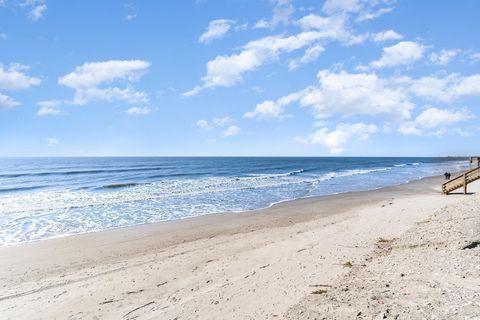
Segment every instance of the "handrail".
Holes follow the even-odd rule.
[[[452,182],[456,180],[464,177],[475,171],[476,171],[480,170],[480,167],[477,167],[464,173],[446,182],[442,184],[442,188],[446,186]]]

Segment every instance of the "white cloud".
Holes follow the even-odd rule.
[[[229,126],[223,133],[223,136],[226,137],[235,136],[241,133],[243,131],[238,126],[232,125],[233,126]]]
[[[6,95],[4,95],[0,93],[0,109],[8,109],[13,108],[19,105],[21,104],[10,97]]]
[[[470,53],[468,57],[469,57],[469,58],[473,63],[480,62],[480,53]]]
[[[131,107],[125,112],[129,115],[144,115],[148,114],[152,112],[152,109],[148,107]]]
[[[142,91],[136,91],[130,88],[121,89],[116,87],[110,87],[106,88],[85,88],[77,89],[74,96],[73,104],[84,105],[92,101],[109,101],[107,102],[122,101],[130,104],[143,103],[148,103],[149,101],[148,97],[146,93]]]
[[[254,28],[269,28],[270,26],[269,22],[267,20],[263,19],[262,19],[258,21],[254,24]]]
[[[40,78],[30,77],[23,72],[29,69],[29,67],[23,65],[17,64],[11,64],[7,70],[0,64],[0,89],[11,90],[18,90],[27,89],[33,86],[39,85],[41,82]]]
[[[216,118],[215,118],[212,120],[214,124],[215,124],[222,127],[229,123],[233,122],[234,120],[228,116],[224,116],[226,117]]]
[[[199,42],[204,43],[208,43],[215,39],[222,39],[231,28],[232,24],[234,24],[234,21],[225,19],[218,19],[216,20],[210,21],[206,31],[200,36],[199,41]]]
[[[460,50],[448,50],[442,49],[439,53],[435,52],[431,54],[430,54],[429,58],[432,63],[440,65],[445,65],[449,64],[451,60],[457,56],[460,52]]]
[[[251,89],[254,91],[258,93],[263,93],[264,91],[265,90],[261,87],[257,86],[253,86]]]
[[[122,89],[115,87],[105,87],[101,88],[100,85],[105,85],[122,80],[129,82],[138,81],[143,74],[149,69],[151,63],[140,60],[111,60],[103,62],[90,62],[76,68],[74,71],[58,79],[58,83],[71,88],[75,90],[75,95],[72,103],[83,105],[93,100],[122,101],[129,103],[144,103],[148,102],[148,98],[145,92],[135,91],[129,87]]]
[[[376,33],[373,37],[373,41],[378,42],[383,42],[393,40],[399,40],[403,38],[403,35],[402,35],[398,33],[393,30],[387,30],[382,32]]]
[[[342,15],[335,15],[327,17],[324,17],[313,14],[309,14],[309,15],[302,17],[298,22],[302,29],[307,30],[313,30],[317,32],[317,39],[331,39],[343,41],[347,41],[350,37],[350,33],[346,27],[346,16]]]
[[[347,23],[347,16],[340,14],[324,17],[312,14],[310,14],[298,20],[296,24],[301,27],[303,31],[292,36],[279,35],[269,36],[248,42],[241,48],[240,52],[230,55],[221,55],[210,61],[206,64],[206,75],[201,78],[201,83],[190,90],[181,94],[184,96],[193,96],[206,89],[213,89],[217,87],[229,87],[234,85],[243,79],[245,73],[253,71],[260,67],[265,63],[279,59],[281,55],[290,53],[300,49],[307,48],[303,56],[297,60],[293,60],[290,64],[291,69],[296,67],[302,63],[307,63],[316,59],[324,49],[325,42],[330,41],[338,41],[345,45],[359,44],[369,38],[369,34],[353,35],[348,28]]]
[[[395,79],[380,78],[374,73],[370,74],[364,73],[353,74],[343,71],[336,73],[326,70],[324,70],[318,73],[319,81],[319,87],[307,89],[300,101],[301,105],[313,107],[316,115],[320,118],[328,116],[334,113],[338,113],[344,115],[370,115],[385,114],[396,119],[404,119],[410,117],[410,112],[414,106],[409,100],[404,90],[395,85]]]
[[[323,46],[316,44],[306,50],[303,56],[297,59],[291,60],[289,63],[289,68],[290,70],[294,70],[298,68],[301,64],[307,64],[316,60],[317,60],[321,53],[325,50]]]
[[[127,21],[131,21],[137,18],[138,14],[134,4],[130,3],[126,4],[125,3],[124,7],[127,12],[124,17],[124,20]]]
[[[44,101],[40,101],[36,104],[40,106],[40,108],[37,112],[37,116],[41,116],[58,115],[64,114],[64,112],[60,107],[60,106],[62,102],[57,100],[48,100]]]
[[[409,97],[403,83],[398,83],[403,79],[389,78],[382,78],[373,73],[358,73],[354,74],[343,71],[336,73],[329,70],[323,70],[318,73],[319,84],[308,87],[302,90],[279,99],[275,103],[276,105],[285,106],[298,101],[302,107],[311,107],[317,119],[327,118],[335,114],[347,115],[368,115],[372,116],[381,114],[386,115],[394,120],[406,119],[410,118],[410,113],[414,106]],[[246,117],[255,117],[266,118],[261,108],[250,113]],[[266,110],[273,110],[277,111],[277,115],[283,112],[281,108],[271,106]],[[271,112],[267,115],[273,115],[276,113]]]
[[[204,131],[210,130],[215,126],[219,127],[223,127],[230,123],[234,122],[235,120],[228,116],[223,116],[225,117],[219,117],[213,118],[210,122],[202,119],[197,121],[194,125]]]
[[[64,76],[59,79],[58,83],[75,89],[80,88],[89,88],[94,87],[106,82],[107,83],[120,79],[131,81],[137,81],[150,66],[150,63],[142,60],[109,60],[111,61],[97,62],[91,62],[83,64],[82,66],[76,67],[75,71]]]
[[[345,123],[341,123],[336,126],[335,130],[331,131],[325,127],[319,129],[306,137],[297,137],[296,140],[303,143],[316,144],[322,145],[329,149],[330,153],[337,154],[344,151],[343,145],[347,143],[350,140],[364,140],[368,139],[370,135],[378,132],[378,128],[372,124],[367,125],[361,122],[352,124]]]
[[[208,122],[209,121],[201,119],[199,120],[195,123],[195,127],[196,126],[202,130],[208,130],[212,129],[212,128]]]
[[[271,0],[270,2],[274,5],[272,17],[270,21],[263,19],[260,20],[255,23],[254,28],[273,28],[280,24],[287,25],[291,22],[291,18],[295,10],[295,9],[291,3],[291,0]]]
[[[410,81],[410,91],[417,96],[422,97],[428,100],[445,102],[447,103],[459,98],[469,96],[480,96],[480,74],[476,74],[468,76],[463,76],[459,74],[450,74],[440,77],[432,76],[428,76],[413,80]]]
[[[28,8],[29,12],[28,15],[29,19],[33,21],[37,21],[43,18],[46,13],[48,9],[46,2],[46,0],[25,0],[21,5],[24,7]]]
[[[373,61],[370,65],[375,68],[392,67],[408,64],[412,63],[422,58],[426,47],[416,42],[408,41],[402,41],[390,47],[384,47],[382,55],[380,59],[376,61]]]
[[[133,14],[129,14],[125,15],[124,19],[127,21],[131,21],[137,18],[138,14],[136,13],[131,13]]]
[[[453,95],[456,97],[467,96],[480,96],[480,74],[477,74],[465,77],[460,77],[458,81],[454,84],[453,89],[452,87]]]
[[[262,65],[267,61],[275,60],[280,54],[294,51],[307,46],[320,39],[324,38],[328,35],[318,31],[306,31],[296,35],[287,37],[279,36],[270,36],[249,42],[245,45],[240,53],[227,56],[219,56],[207,63],[207,73],[202,79],[202,85],[196,86],[191,90],[182,94],[185,96],[192,96],[207,88],[212,89],[218,87],[229,87],[234,85],[239,81],[243,79],[243,74],[249,71],[253,71]]]
[[[284,114],[284,107],[299,99],[303,93],[293,93],[287,96],[281,98],[275,101],[268,100],[261,103],[257,105],[254,111],[245,113],[243,117],[253,119],[251,118],[262,119],[280,119],[290,117],[292,116]]]
[[[337,14],[357,14],[356,22],[360,22],[377,18],[393,10],[393,7],[379,7],[379,5],[389,5],[395,1],[387,0],[371,1],[349,0],[326,0],[321,10],[330,15]]]
[[[52,147],[58,146],[60,144],[59,140],[58,140],[54,138],[45,138],[45,140],[47,144],[47,146]]]
[[[394,8],[390,7],[388,8],[381,8],[377,10],[373,11],[366,11],[360,14],[356,20],[356,22],[359,22],[371,20],[375,19],[383,15],[392,11],[393,11]]]
[[[326,0],[322,8],[322,10],[328,14],[332,14],[340,12],[356,12],[361,11],[362,7],[358,0]]]
[[[461,122],[471,119],[474,116],[466,109],[450,110],[444,109],[440,109],[433,107],[429,107],[416,117],[414,121],[407,122],[400,126],[399,131],[404,134],[408,135],[412,134],[419,135],[440,135],[444,134],[449,126]]]
[[[279,118],[283,117],[284,110],[282,106],[275,102],[270,100],[267,100],[257,105],[254,111],[245,113],[243,118],[251,118],[266,119],[273,118],[271,119]]]

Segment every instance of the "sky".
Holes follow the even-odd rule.
[[[480,42],[478,38],[480,1],[472,0],[316,0],[258,0],[106,1],[0,0],[0,156],[429,156],[472,155],[480,153],[480,131],[476,121],[480,116]]]

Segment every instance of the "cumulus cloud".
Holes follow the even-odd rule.
[[[402,35],[398,33],[393,30],[388,30],[374,34],[373,39],[373,41],[378,42],[383,42],[393,40],[399,40],[403,38],[403,35]]]
[[[313,14],[310,14],[299,19],[297,23],[301,26],[302,29],[309,31],[314,30],[317,34],[318,39],[332,39],[342,41],[348,41],[351,36],[350,32],[346,26],[347,21],[346,16],[342,15],[336,15],[325,17]]]
[[[201,78],[201,83],[190,90],[183,93],[183,96],[194,96],[206,89],[213,89],[219,87],[231,87],[243,79],[245,73],[254,71],[266,63],[279,59],[281,55],[288,54],[301,49],[305,49],[303,56],[290,60],[289,65],[290,70],[298,68],[301,64],[305,64],[316,60],[325,49],[325,44],[329,41],[337,41],[345,45],[359,44],[370,38],[371,34],[354,34],[349,26],[347,15],[335,11],[331,16],[322,16],[314,14],[309,14],[294,22],[303,30],[296,34],[288,36],[284,35],[274,35],[251,41],[241,47],[239,52],[229,55],[220,55],[206,63],[206,75]],[[397,33],[387,31],[385,37],[399,37]],[[290,1],[277,1],[283,5],[290,5]],[[269,25],[265,20],[260,22]],[[386,65],[386,61],[381,62]]]
[[[382,55],[380,59],[373,62],[369,65],[375,68],[393,67],[403,65],[410,64],[422,58],[425,50],[425,46],[416,42],[408,41],[402,41],[390,47],[384,47]]]
[[[203,84],[195,86],[192,90],[183,93],[184,96],[193,96],[205,89],[212,89],[218,87],[229,87],[234,85],[243,79],[244,73],[255,70],[265,63],[279,58],[280,55],[298,50],[304,48],[308,48],[303,58],[304,64],[318,57],[323,48],[316,43],[321,40],[351,41],[351,36],[345,28],[345,18],[340,16],[330,17],[321,17],[313,15],[309,15],[299,20],[299,24],[304,30],[296,35],[286,36],[279,35],[266,37],[251,41],[244,45],[239,53],[225,56],[218,56],[207,63],[207,73],[201,80]]]
[[[257,105],[254,111],[245,113],[243,118],[261,118],[259,119],[266,118],[280,118],[284,116],[283,113],[284,111],[282,106],[273,101],[269,100],[267,100]]]
[[[335,130],[330,130],[326,127],[321,128],[306,137],[297,137],[296,140],[302,143],[314,144],[318,144],[328,148],[331,154],[337,154],[343,152],[344,150],[343,146],[350,140],[364,140],[368,139],[370,135],[378,132],[378,128],[373,124],[365,124],[361,122],[352,124],[346,123],[341,123],[336,126]]]
[[[37,116],[52,116],[64,114],[64,111],[59,107],[62,103],[61,101],[55,100],[47,100],[43,101],[40,101],[36,104],[40,106],[40,108],[37,112]]]
[[[429,58],[432,63],[440,65],[446,65],[450,63],[460,52],[460,50],[455,50],[457,49],[451,50],[447,50],[443,49],[439,52],[435,52],[430,54]]]
[[[7,90],[24,90],[29,88],[33,86],[39,85],[42,81],[38,78],[32,77],[25,73],[30,67],[16,63],[14,64],[10,64],[8,68],[6,68],[0,64],[0,89]],[[0,92],[0,109],[8,109],[13,108],[21,104],[12,98]]]
[[[433,107],[429,107],[417,116],[414,121],[407,122],[400,126],[399,131],[404,134],[409,135],[413,134],[416,135],[439,135],[444,134],[449,126],[461,122],[471,119],[473,116],[466,108],[454,110],[440,109]]]
[[[464,76],[457,73],[454,73],[443,76],[428,76],[410,80],[410,86],[409,90],[415,95],[431,101],[438,101],[447,103],[462,97],[473,96],[480,96],[480,74],[475,74],[468,76]]]
[[[243,118],[258,119],[280,119],[292,116],[284,113],[284,107],[299,99],[303,93],[302,92],[298,93],[294,93],[287,96],[281,98],[275,101],[269,100],[263,102],[257,105],[254,111],[248,112],[244,114]]]
[[[233,20],[222,19],[218,19],[216,20],[210,21],[206,31],[200,36],[199,41],[199,42],[204,43],[208,43],[215,39],[220,39],[224,37],[231,28],[232,24],[234,24]]]
[[[235,136],[241,133],[243,131],[238,126],[232,125],[233,126],[229,126],[223,133],[223,136],[226,137]]]
[[[74,104],[83,105],[91,101],[97,100],[114,101],[121,101],[133,104],[138,103],[145,103],[149,100],[145,92],[140,91],[136,91],[129,87],[123,89],[109,85],[115,82],[122,81],[129,83],[139,80],[144,73],[149,69],[151,63],[140,60],[112,60],[101,62],[90,62],[78,67],[72,72],[58,79],[58,83],[76,90],[73,101]]]
[[[125,112],[129,115],[144,115],[148,114],[152,112],[152,109],[148,107],[131,107]]]
[[[207,74],[201,79],[203,83],[184,93],[183,96],[192,96],[207,88],[212,89],[218,87],[227,87],[232,86],[242,79],[245,72],[255,70],[267,61],[277,58],[281,53],[293,51],[306,46],[319,38],[318,32],[304,32],[295,36],[286,37],[278,36],[271,36],[250,42],[245,45],[240,53],[228,56],[219,56],[207,63]]]
[[[382,78],[373,73],[349,73],[345,71],[335,72],[328,70],[323,70],[318,73],[319,84],[310,86],[302,90],[279,99],[275,103],[267,102],[265,108],[261,103],[252,113],[247,113],[245,117],[270,118],[265,115],[280,117],[283,113],[283,106],[296,102],[305,107],[310,107],[314,112],[315,117],[319,119],[329,117],[335,114],[346,115],[368,115],[372,116],[382,114],[395,120],[408,119],[414,106],[410,100],[407,91],[399,79],[391,78]],[[262,111],[263,109],[277,111],[267,113]]]
[[[6,95],[4,95],[0,93],[0,109],[8,109],[13,108],[19,105],[21,104],[10,97]]]
[[[109,60],[111,61],[97,62],[91,62],[83,64],[82,66],[76,67],[75,71],[64,76],[59,79],[58,83],[75,89],[80,88],[87,88],[94,87],[106,82],[107,83],[120,79],[131,81],[137,81],[150,66],[150,63],[142,60]]]
[[[19,64],[12,64],[6,69],[0,64],[0,89],[11,90],[18,90],[27,89],[33,86],[39,85],[41,83],[41,79],[33,77],[28,76],[25,72],[30,67]]]

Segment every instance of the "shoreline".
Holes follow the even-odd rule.
[[[147,223],[108,229],[101,229],[84,232],[60,235],[43,239],[37,239],[29,241],[13,243],[7,244],[0,246],[0,250],[3,248],[15,247],[47,241],[53,241],[59,239],[109,232],[121,232],[124,230],[135,228],[143,228],[147,226],[152,226],[169,223],[182,223],[182,221],[186,221],[194,219],[200,219],[207,216],[232,215],[244,215],[252,213],[264,214],[271,210],[275,211],[276,207],[284,205],[288,206],[289,204],[294,205],[295,202],[308,201],[314,201],[316,202],[335,197],[340,197],[344,195],[355,194],[361,194],[397,188],[403,186],[420,184],[420,183],[431,180],[441,180],[442,176],[430,176],[417,179],[394,185],[365,190],[343,192],[324,195],[317,195],[279,201],[271,204],[265,207],[244,211],[230,211],[209,213],[196,216],[192,216],[171,220],[167,220],[151,223]]]
[[[389,239],[401,236],[418,222],[430,216],[433,211],[449,204],[462,203],[464,196],[445,196],[440,194],[441,177],[431,177],[400,185],[373,190],[295,200],[281,203],[266,209],[232,214],[213,214],[193,218],[84,234],[27,243],[0,248],[0,284],[0,312],[6,319],[33,318],[47,319],[55,317],[66,318],[140,318],[185,319],[197,315],[201,319],[236,318],[266,319],[284,314],[312,292],[312,285],[332,283],[347,272],[345,265],[359,262],[374,251],[379,238]]]

